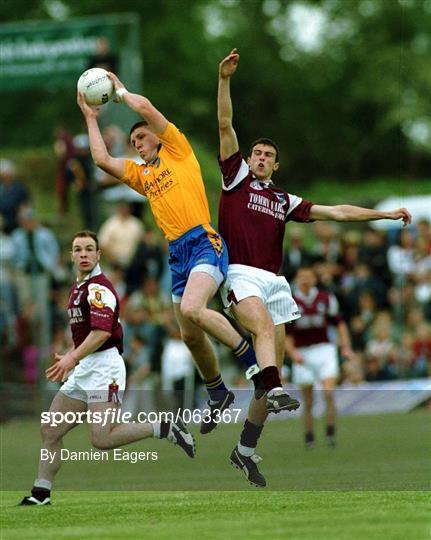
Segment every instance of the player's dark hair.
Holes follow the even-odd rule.
[[[143,120],[138,122],[137,122],[133,125],[132,126],[129,132],[129,139],[134,130],[140,127],[148,127],[149,125],[147,121]]]
[[[277,144],[272,140],[268,138],[263,138],[263,137],[256,140],[251,144],[249,152],[250,157],[253,151],[253,150],[256,145],[261,144],[271,146],[275,149],[276,152],[275,161],[278,162],[279,152],[279,148]]]
[[[75,234],[72,239],[72,243],[73,245],[73,241],[77,238],[84,238],[88,237],[93,239],[94,240],[96,245],[96,249],[99,250],[99,243],[97,235],[95,232],[88,230],[84,230],[76,233]]]

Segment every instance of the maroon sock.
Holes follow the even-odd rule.
[[[265,390],[267,393],[271,390],[276,387],[283,387],[280,379],[279,372],[276,366],[270,366],[263,369],[261,373],[262,378]]]

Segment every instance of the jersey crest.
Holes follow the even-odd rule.
[[[94,297],[90,299],[90,304],[98,308],[104,308],[106,304],[103,300],[103,296],[104,290],[102,289],[94,289],[92,292],[94,293]]]

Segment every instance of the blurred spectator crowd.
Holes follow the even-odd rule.
[[[313,265],[320,287],[334,293],[338,299],[343,316],[349,327],[355,356],[352,360],[341,359],[343,380],[351,383],[431,376],[431,223],[423,219],[407,229],[394,228],[383,231],[364,226],[352,228],[324,222],[307,225],[288,224],[283,273],[290,283],[294,281],[297,269],[304,265]],[[57,163],[55,182],[59,216],[68,216],[70,191],[74,191],[82,229],[97,230],[102,251],[102,268],[112,281],[121,299],[121,318],[125,333],[124,357],[128,365],[129,386],[139,388],[147,384],[164,389],[181,389],[193,374],[190,354],[182,343],[171,305],[167,244],[155,230],[142,223],[146,200],[93,165],[87,135],[72,136],[60,125],[55,133],[54,147]],[[43,379],[43,373],[55,351],[64,351],[71,346],[66,310],[68,291],[75,277],[69,261],[69,240],[60,239],[55,227],[41,222],[32,205],[32,193],[19,178],[17,165],[10,160],[0,159],[0,337],[1,373],[3,381],[35,384]],[[104,128],[103,136],[111,154],[137,160],[120,129],[114,126]],[[236,382],[242,382],[241,369],[230,354],[221,347],[224,367],[236,374]]]

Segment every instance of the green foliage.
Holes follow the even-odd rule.
[[[81,2],[62,0],[69,17],[129,12],[139,13],[141,24],[141,49],[144,66],[143,91],[165,114],[190,136],[200,140],[215,154],[218,146],[215,107],[218,62],[236,45],[241,53],[240,66],[232,82],[235,124],[242,150],[246,152],[250,141],[262,135],[278,140],[281,150],[281,166],[279,178],[289,178],[303,186],[317,178],[330,177],[356,181],[377,176],[410,177],[427,176],[431,165],[431,101],[431,71],[428,67],[431,50],[431,10],[429,1],[375,0],[287,1],[155,0],[89,0]],[[32,92],[30,96],[4,95],[2,118],[8,129],[0,141],[0,146],[23,144],[48,144],[55,125],[62,119],[75,132],[81,129],[81,118],[71,93]],[[51,18],[53,2],[41,0],[2,3],[0,12],[4,21],[22,20]],[[300,6],[324,20],[316,47],[299,40],[293,15]],[[301,29],[311,26],[309,34],[314,34],[311,19],[305,19]]]

